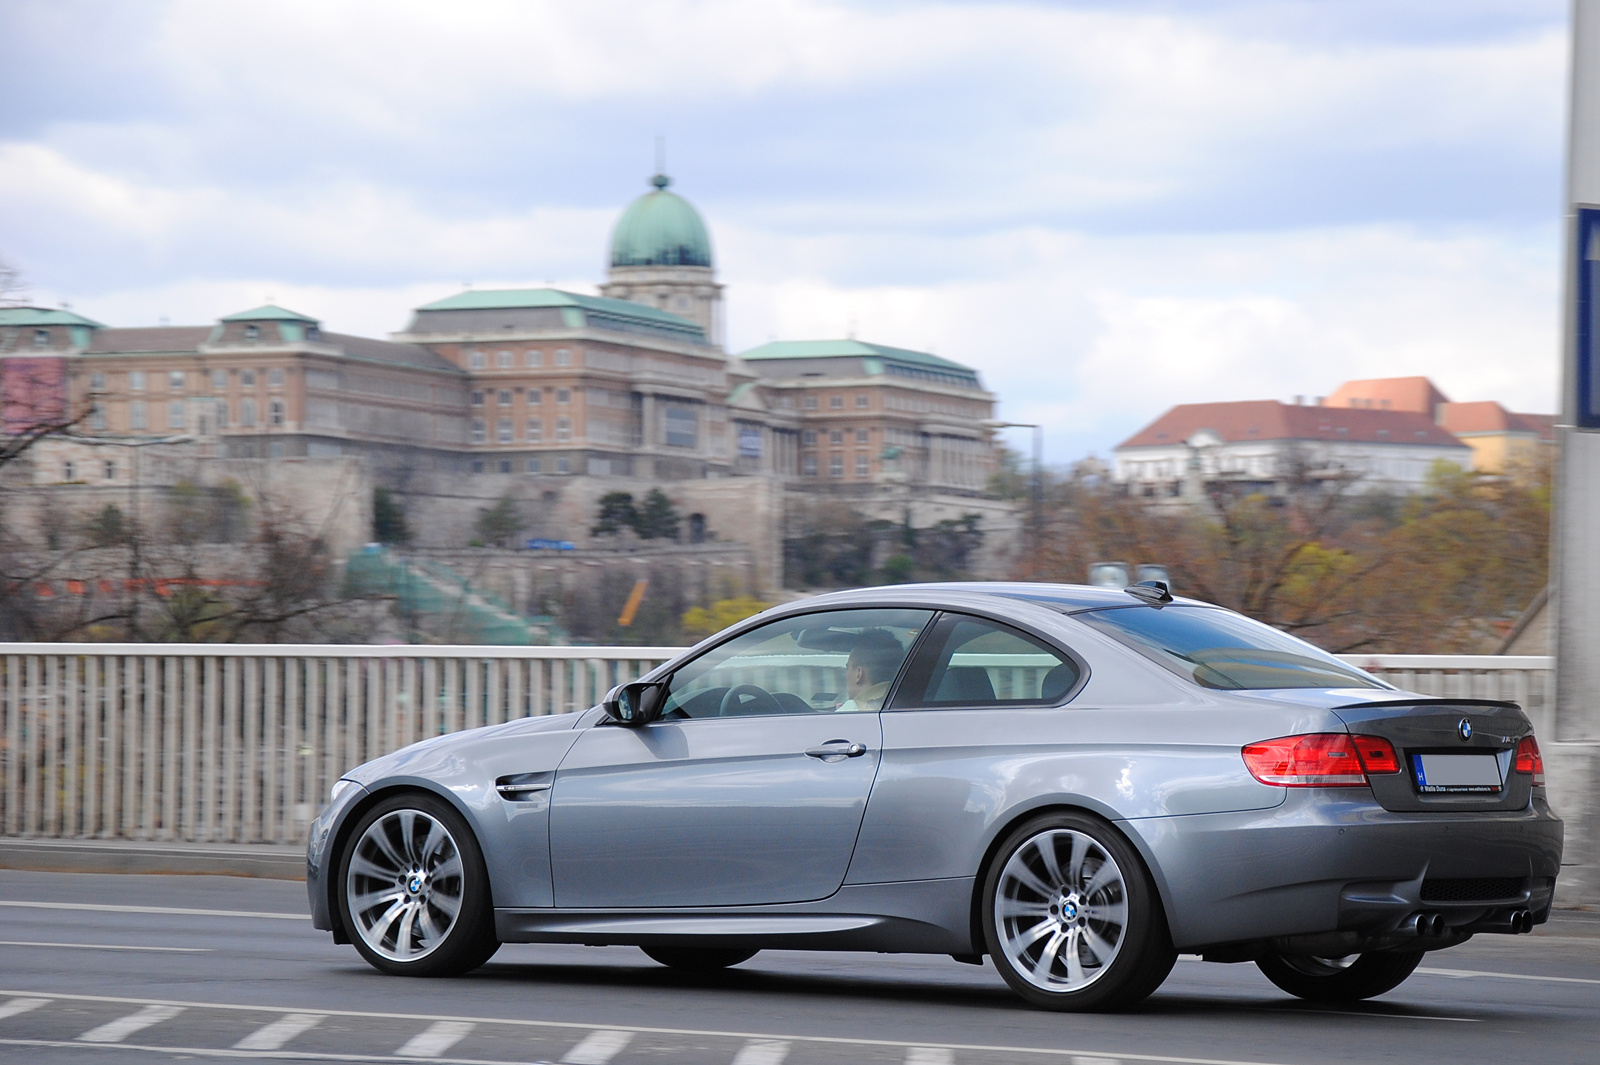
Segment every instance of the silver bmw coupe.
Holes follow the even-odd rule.
[[[772,609],[716,635],[581,713],[520,720],[426,740],[351,770],[311,828],[307,882],[314,922],[385,973],[447,975],[477,968],[505,941],[638,946],[659,963],[696,970],[737,965],[764,948],[941,953],[978,965],[986,955],[1019,996],[1049,1010],[1115,1009],[1137,1003],[1164,982],[1180,950],[1217,962],[1253,962],[1285,992],[1329,1002],[1378,996],[1404,981],[1424,955],[1484,933],[1518,934],[1547,919],[1560,863],[1563,825],[1547,805],[1540,752],[1527,717],[1512,703],[1425,697],[1398,690],[1283,632],[1148,583],[1125,589],[1007,583],[904,586],[828,594]]]

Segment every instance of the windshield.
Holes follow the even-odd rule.
[[[1146,606],[1092,610],[1073,615],[1169,669],[1207,688],[1238,690],[1297,688],[1387,688],[1383,683],[1306,642],[1238,614],[1216,608],[1173,606],[1158,609]]]

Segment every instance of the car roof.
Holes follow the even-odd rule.
[[[962,598],[979,596],[995,600],[1025,600],[1064,612],[1111,607],[1139,606],[1148,604],[1121,589],[1082,585],[1020,582],[946,582],[882,586],[829,593],[798,601],[790,606],[819,606],[825,603],[845,603],[868,599],[895,598],[933,603],[951,596]],[[1173,603],[1198,606],[1209,605],[1197,600],[1174,597]]]

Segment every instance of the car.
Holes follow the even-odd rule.
[[[820,595],[768,610],[712,637],[579,713],[524,719],[425,740],[347,772],[311,828],[307,884],[314,924],[388,974],[447,975],[475,969],[506,942],[637,946],[661,964],[699,971],[739,964],[763,949],[922,952],[980,965],[985,956],[1023,1000],[1053,1010],[1126,1009],[1155,991],[1184,951],[1218,963],[1251,962],[1287,993],[1325,1003],[1370,998],[1400,985],[1425,955],[1483,934],[1521,934],[1548,918],[1560,865],[1563,825],[1548,806],[1540,751],[1528,719],[1514,703],[1408,694],[1282,631],[1147,582],[1124,589],[1023,583],[953,583],[871,588]]]

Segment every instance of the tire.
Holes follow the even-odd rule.
[[[1273,984],[1292,995],[1308,1001],[1328,1003],[1351,1002],[1371,998],[1392,990],[1408,978],[1424,958],[1424,952],[1381,952],[1336,959],[1285,955],[1267,955],[1257,960],[1257,966]]]
[[[665,966],[690,971],[713,971],[737,965],[755,956],[759,950],[739,948],[681,948],[652,946],[639,948],[650,958]]]
[[[1115,1010],[1131,1007],[1149,996],[1168,976],[1176,959],[1162,905],[1142,861],[1127,840],[1103,820],[1078,812],[1062,812],[1031,819],[1006,837],[985,874],[980,913],[988,952],[1000,974],[1017,994],[1034,1006],[1059,1011]]]
[[[442,976],[464,974],[482,965],[498,949],[487,873],[481,850],[463,817],[445,801],[427,793],[409,793],[382,800],[360,818],[349,835],[338,865],[337,906],[353,945],[368,963],[387,974],[409,976]]]

